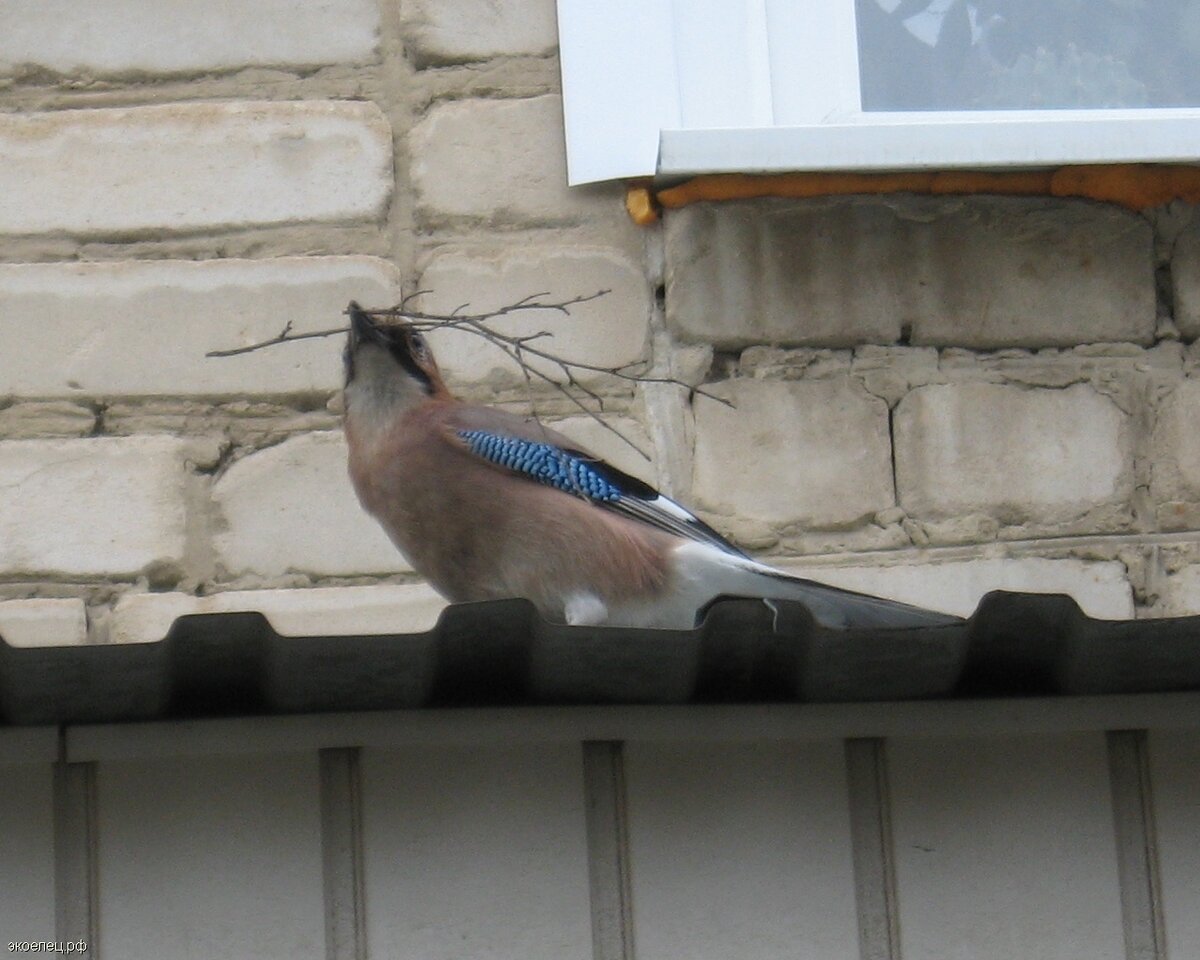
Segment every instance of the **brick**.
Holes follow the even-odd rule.
[[[1058,391],[974,382],[920,387],[906,396],[896,408],[894,431],[897,486],[900,503],[914,518],[941,519],[982,512],[1008,524],[1067,521],[1081,517],[1096,507],[1124,504],[1132,493],[1132,452],[1128,419],[1111,400],[1082,383]]]
[[[367,102],[296,102],[193,103],[0,115],[0,233],[35,234],[61,231],[84,236],[245,227],[298,222],[368,220],[381,216],[391,188],[391,134],[379,107]]]
[[[1193,616],[1200,615],[1200,564],[1191,563],[1184,566],[1161,580],[1159,587],[1159,601],[1155,608],[1155,613],[1164,616]]]
[[[336,430],[302,435],[248,456],[231,465],[214,485],[213,496],[226,526],[216,537],[217,558],[230,575],[255,574],[268,577],[293,572],[327,575],[394,573],[411,569],[374,520],[359,505],[348,475],[344,437]]]
[[[152,568],[176,568],[182,562],[185,545],[185,496],[187,444],[172,437],[140,437],[67,440],[13,440],[0,443],[0,573],[36,573],[75,576],[131,576]]]
[[[561,97],[552,95],[512,100],[482,99],[462,100],[438,105],[414,128],[410,141],[413,156],[412,177],[417,196],[417,213],[424,222],[435,224],[447,220],[486,220],[493,224],[560,224],[577,222],[601,213],[619,210],[619,202],[610,191],[594,188],[568,188]]]
[[[0,410],[0,438],[19,439],[53,436],[85,436],[94,431],[96,416],[92,409],[64,401],[18,403]],[[0,387],[15,391],[16,374],[8,368],[12,358],[24,356],[21,351],[15,351],[3,343],[11,328],[0,309]]]
[[[1105,341],[1153,342],[1156,311],[1151,227],[1142,217],[1110,207],[1083,202],[1017,198],[910,198],[855,198],[809,201],[769,199],[694,205],[666,214],[667,322],[679,337],[733,349],[756,343],[827,346],[896,342],[906,334],[911,343],[986,348],[1056,346]]]
[[[87,620],[84,602],[80,599],[27,599],[0,602],[0,635],[7,644],[14,647],[36,647],[82,645],[87,642]]]
[[[1160,506],[1160,522],[1169,529],[1181,528],[1173,519],[1177,516],[1195,514],[1195,509],[1187,509],[1186,505],[1200,503],[1200,441],[1195,426],[1200,415],[1200,380],[1186,379],[1179,382],[1172,393],[1162,401],[1152,436],[1153,451],[1151,489],[1152,497]]]
[[[0,32],[0,74],[13,72],[16,67],[36,67],[62,74],[182,73],[192,71],[222,71],[247,66],[312,66],[337,63],[359,63],[374,57],[379,27],[379,11],[374,0],[247,0],[237,4],[200,0],[159,0],[150,6],[137,0],[99,0],[83,5],[66,0],[4,0],[4,30]]]
[[[523,246],[500,251],[452,251],[435,253],[421,275],[420,288],[433,293],[422,298],[421,307],[432,312],[449,312],[465,302],[471,314],[495,309],[545,291],[544,300],[560,301],[608,290],[608,295],[570,307],[568,317],[554,311],[527,311],[489,322],[489,326],[504,334],[527,335],[546,330],[554,335],[531,346],[544,347],[564,357],[597,366],[617,367],[646,358],[652,304],[648,285],[640,269],[623,255],[602,249]],[[499,348],[474,335],[448,329],[431,335],[431,344],[443,372],[456,388],[492,390],[525,382],[519,368]],[[624,385],[614,378],[581,371],[580,379],[590,384]],[[550,375],[562,376],[554,366],[538,360],[530,364]]]
[[[205,358],[206,352],[269,339],[291,321],[295,332],[336,327],[345,323],[343,312],[350,299],[382,307],[398,300],[399,278],[394,266],[372,257],[288,257],[268,260],[154,261],[0,265],[0,389],[18,396],[236,396],[324,392],[340,388],[343,336],[315,339],[229,358]]]
[[[1134,616],[1132,589],[1124,565],[1115,561],[1085,561],[1077,559],[1017,558],[1009,559],[977,559],[943,562],[921,562],[884,566],[789,563],[779,565],[790,573],[847,589],[854,590],[960,616],[970,616],[987,593],[996,590],[1070,595],[1092,618],[1114,620],[1129,619]]]
[[[420,66],[484,60],[502,56],[541,56],[553,52],[557,45],[557,25],[554,0],[408,0],[400,5],[407,48]]]
[[[711,392],[734,401],[735,409],[704,398],[697,398],[693,493],[698,505],[709,511],[773,523],[796,523],[825,528],[852,524],[894,505],[886,404],[845,379],[798,382],[735,380],[713,386]]]
[[[424,632],[432,628],[448,602],[426,584],[409,584],[280,590],[234,591],[199,597],[181,592],[128,594],[119,599],[110,620],[110,641],[116,643],[156,642],[166,636],[176,618],[187,615],[254,611],[263,613],[277,632],[285,636],[342,636]]]
[[[1182,231],[1174,246],[1171,262],[1171,274],[1176,323],[1181,333],[1188,339],[1200,338],[1200,219],[1193,218],[1192,223]]]

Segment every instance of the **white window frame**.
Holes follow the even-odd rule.
[[[717,172],[857,171],[1059,166],[1068,164],[1200,161],[1200,108],[931,112],[865,112],[860,109],[857,32],[853,0],[557,0],[569,177],[570,184],[646,176],[672,177]]]

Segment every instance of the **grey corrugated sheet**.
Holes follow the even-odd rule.
[[[339,637],[281,637],[256,613],[198,615],[178,618],[167,637],[157,643],[39,648],[0,647],[0,720],[9,725],[125,721],[170,718],[498,704],[674,704],[728,702],[835,702],[994,696],[1104,694],[1200,690],[1200,617],[1128,621],[1093,621],[1066,596],[1000,593],[987,595],[970,620],[930,629],[840,630],[817,627],[802,604],[778,603],[778,618],[759,600],[723,600],[713,604],[699,629],[683,631],[572,627],[543,622],[524,600],[452,605],[430,633]]]

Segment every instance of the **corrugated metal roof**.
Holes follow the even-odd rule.
[[[960,624],[915,629],[843,630],[819,627],[802,604],[779,602],[777,615],[759,600],[726,599],[713,604],[700,627],[689,632],[547,624],[522,600],[453,605],[430,632],[406,635],[281,637],[260,613],[229,613],[182,616],[160,642],[18,649],[0,641],[0,722],[11,725],[111,722],[171,718],[509,704],[666,704],[756,702],[845,702],[997,696],[1104,694],[1200,690],[1200,617],[1126,621],[1094,621],[1066,596],[995,592],[985,597],[974,615]]]

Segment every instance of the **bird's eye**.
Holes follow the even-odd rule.
[[[413,332],[409,334],[409,345],[412,352],[416,355],[422,356],[426,354],[428,349],[425,339],[421,334]]]

